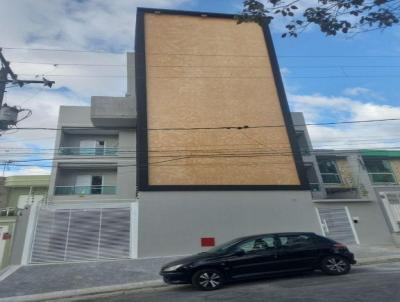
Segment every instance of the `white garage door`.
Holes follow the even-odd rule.
[[[335,208],[317,208],[318,213],[321,225],[325,236],[344,244],[359,244],[358,239],[347,208],[345,207],[339,207]]]
[[[45,207],[39,209],[37,224],[35,231],[31,257],[31,263],[71,262],[75,261],[108,259],[129,258],[130,254],[130,218],[131,208],[103,208],[81,209],[54,209]]]

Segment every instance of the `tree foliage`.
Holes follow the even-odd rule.
[[[266,0],[262,1],[254,0],[245,0],[243,3],[243,9],[238,18],[238,23],[247,22],[256,22],[260,24],[269,23],[277,17],[283,17],[286,21],[286,32],[282,33],[282,37],[290,36],[295,37],[309,26],[314,25],[318,26],[321,31],[327,35],[335,35],[339,33],[352,34],[368,31],[387,28],[399,23],[400,15],[400,0],[317,0],[313,1],[307,0]]]

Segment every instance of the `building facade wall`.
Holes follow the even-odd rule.
[[[106,142],[106,147],[118,147],[118,151],[115,155],[107,156],[84,156],[74,155],[72,160],[67,156],[57,156],[57,164],[53,169],[51,175],[49,193],[49,200],[52,202],[65,203],[94,202],[114,202],[131,200],[135,200],[136,196],[136,133],[134,129],[125,129],[117,127],[111,130],[116,134],[98,134],[104,130],[94,127],[91,121],[90,107],[61,107],[59,117],[58,127],[62,128],[71,126],[78,127],[87,127],[84,133],[69,133],[63,135],[63,131],[58,131],[55,144],[56,153],[61,146],[75,147],[79,147],[79,142],[84,139],[104,139]],[[104,175],[103,185],[107,185],[116,186],[116,194],[78,195],[55,195],[55,186],[74,186],[77,174],[86,175]],[[84,164],[87,168],[82,168]]]
[[[0,208],[2,208],[8,206],[8,202],[6,201],[8,200],[7,193],[7,188],[5,186],[5,177],[0,177]]]
[[[10,259],[10,265],[20,265],[23,261],[23,256],[24,252],[26,252],[25,248],[26,236],[33,233],[33,229],[29,228],[29,224],[30,216],[32,213],[32,207],[22,211],[18,217],[17,215],[15,230],[14,230],[12,246],[12,253]]]
[[[4,268],[10,264],[10,260],[12,251],[12,244],[14,239],[15,231],[14,233],[16,222],[16,217],[0,217],[0,226],[4,226],[8,228],[8,233],[12,234],[11,235],[11,239],[6,240],[4,249],[3,256],[0,260],[0,270]],[[4,240],[1,237],[0,240]]]
[[[310,192],[306,191],[232,191],[230,192],[141,192],[139,198],[139,224],[138,251],[139,257],[148,257],[189,254],[201,251],[200,238],[205,237],[215,237],[217,245],[237,237],[253,234],[292,231],[304,231],[322,233],[311,199]]]

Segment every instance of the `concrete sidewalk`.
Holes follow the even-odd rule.
[[[60,291],[94,288],[126,284],[138,283],[145,284],[142,282],[161,280],[158,273],[162,265],[175,259],[174,257],[166,257],[164,258],[156,258],[128,260],[120,260],[100,262],[88,262],[61,264],[33,265],[20,267],[13,273],[0,282],[0,298],[11,297],[31,295]]]
[[[0,302],[7,301],[45,301],[63,297],[66,300],[73,301],[69,298],[85,295],[91,295],[124,291],[151,286],[155,287],[162,286],[161,278],[158,274],[160,267],[167,262],[172,261],[176,257],[159,258],[97,262],[69,263],[65,264],[35,265],[21,267],[0,282]],[[389,247],[377,247],[355,246],[350,248],[355,254],[359,265],[400,261],[400,249]]]
[[[400,261],[400,248],[391,247],[377,246],[350,246],[349,249],[354,253],[359,265],[364,265],[378,263],[383,263],[396,261],[396,262]]]

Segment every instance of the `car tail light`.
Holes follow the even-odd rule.
[[[341,243],[335,243],[334,246],[334,248],[341,249],[347,249],[347,246]]]

